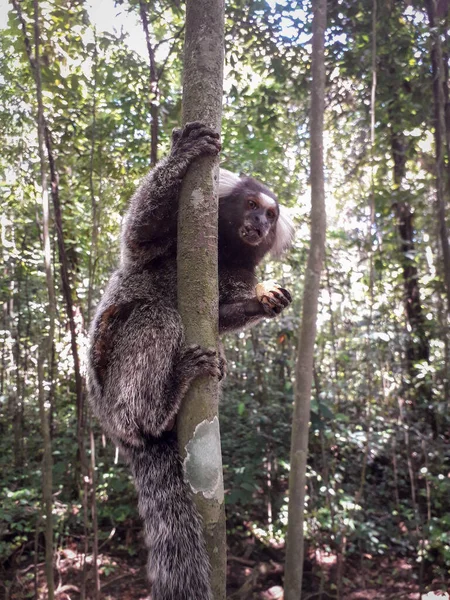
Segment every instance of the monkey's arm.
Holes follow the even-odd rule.
[[[132,198],[129,211],[126,217],[124,229],[124,241],[128,248],[132,251],[137,249],[141,245],[166,237],[171,230],[175,235],[178,206],[178,197],[182,180],[192,162],[200,156],[209,155],[214,156],[218,154],[220,150],[219,134],[199,122],[193,122],[186,125],[182,130],[178,129],[173,131],[172,138],[172,148],[169,156],[158,163],[145,179]]]
[[[260,302],[259,302],[256,297],[252,299],[247,299],[243,301],[226,304],[221,304],[219,307],[219,333],[223,333],[235,330],[239,330],[244,328],[249,325],[257,324],[264,316],[267,316]]]
[[[289,305],[292,299],[290,293],[285,289],[271,283],[267,285],[263,284],[258,284],[255,289],[255,296],[235,301],[222,301],[219,305],[219,332],[222,333],[229,331],[242,329],[249,325],[254,325],[260,321],[263,317],[270,318],[279,315],[283,309]]]

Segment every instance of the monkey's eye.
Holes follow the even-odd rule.
[[[249,200],[248,204],[250,209],[252,210],[256,210],[258,207],[257,203],[253,200]]]
[[[276,218],[276,214],[274,210],[270,209],[268,209],[266,214],[268,219],[270,220],[274,220]]]

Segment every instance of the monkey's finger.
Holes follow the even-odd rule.
[[[278,288],[287,299],[290,303],[292,301],[292,297],[289,291],[284,288],[278,287],[280,288]]]
[[[220,135],[211,128],[205,126],[199,129],[192,130],[186,138],[190,141],[196,140],[198,139],[208,137],[215,139],[219,139]]]
[[[220,152],[221,148],[220,142],[214,143],[203,140],[199,140],[193,145],[187,149],[192,155],[197,156],[206,155],[210,155],[215,156]]]
[[[199,137],[206,136],[208,136],[215,139],[219,139],[221,134],[217,132],[213,129],[209,127],[205,126],[204,128],[194,131],[190,136],[191,139],[195,139]]]
[[[194,123],[195,127],[188,127],[189,123],[184,129],[183,132],[183,137],[190,140],[194,140],[202,137],[209,136],[215,138],[219,138],[220,134],[210,127],[201,123]]]
[[[216,377],[220,378],[222,373],[219,363],[218,359],[214,357],[204,357],[199,360],[197,364],[201,367],[202,371]]]
[[[221,357],[219,358],[219,362],[220,374],[219,381],[221,381],[226,377],[227,373],[227,362]]]
[[[272,307],[280,306],[283,308],[287,306],[288,306],[289,302],[284,296],[273,291],[271,291],[268,293],[270,294],[263,297],[263,300],[266,300]]]
[[[272,307],[277,305],[277,303],[276,299],[270,296],[266,295],[264,295],[261,299],[261,301],[264,305],[265,304],[272,306]]]
[[[201,147],[207,148],[216,151],[220,151],[221,149],[221,143],[219,140],[211,138],[212,137],[208,136],[197,142],[200,146]]]
[[[187,135],[192,131],[200,128],[204,128],[205,127],[204,123],[203,123],[199,121],[192,121],[194,122],[189,122],[185,124],[182,130],[183,134],[183,135]]]
[[[287,298],[285,298],[285,296],[277,291],[278,290],[271,290],[269,293],[270,297],[272,297],[279,301],[283,301],[287,302]]]
[[[221,144],[220,140],[211,136],[207,135],[206,136],[198,138],[194,140],[189,139],[184,141],[178,148],[183,150],[194,154],[202,152],[213,152],[218,153],[221,149]]]
[[[276,316],[281,312],[282,308],[280,307],[274,306],[272,307],[266,306],[266,310],[267,316],[271,317],[275,317]]]
[[[273,294],[275,297],[277,301],[277,305],[281,306],[283,308],[287,307],[289,304],[290,303],[288,299],[284,296],[280,294]]]
[[[208,372],[211,376],[215,377],[220,380],[221,380],[223,376],[221,370],[217,367],[213,367],[215,368],[211,368]]]
[[[186,348],[184,355],[192,359],[200,359],[204,357],[209,358],[214,357],[218,354],[214,348],[210,348],[206,349],[198,345],[191,345]]]
[[[172,131],[172,141],[175,142],[179,139],[182,133],[182,129],[180,128],[174,128]]]

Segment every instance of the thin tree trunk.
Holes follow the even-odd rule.
[[[158,81],[158,77],[155,58],[155,50],[151,42],[147,10],[148,4],[143,0],[139,0],[140,14],[145,35],[146,42],[149,61],[149,93],[151,124],[151,150],[150,155],[152,167],[156,164],[157,160],[158,140],[158,116],[159,112],[158,107],[159,96]]]
[[[70,282],[68,261],[64,238],[62,216],[59,192],[59,177],[56,168],[52,147],[51,137],[49,129],[45,122],[44,134],[45,136],[45,142],[50,170],[51,194],[53,202],[55,225],[56,227],[62,286],[70,332],[71,348],[74,365],[74,373],[76,397],[77,415],[77,426],[78,442],[80,446],[80,453],[84,434],[83,430],[84,424],[84,403],[83,384],[80,369],[80,363],[78,351],[76,325],[75,321],[72,290]]]
[[[205,347],[217,347],[218,319],[217,217],[218,205],[217,195],[218,161],[204,156],[188,172],[183,183],[180,201],[178,228],[178,307],[184,324],[187,344],[197,343]],[[212,378],[203,378],[196,381],[187,395],[178,418],[178,433],[180,448],[184,461],[185,477],[194,495],[194,499],[203,519],[206,544],[212,567],[212,587],[214,600],[225,600],[226,560],[225,521],[222,464],[218,415],[219,384]],[[186,31],[184,60],[183,123],[200,120],[220,132],[222,108],[224,43],[224,0],[188,0],[186,7]]]
[[[16,401],[14,407],[13,423],[14,439],[14,463],[17,470],[23,467],[23,421],[24,389],[25,385],[22,370],[21,346],[22,330],[22,304],[21,300],[22,286],[22,270],[19,264],[16,268],[17,290],[17,325],[15,347],[16,377]]]
[[[316,331],[316,322],[322,265],[325,252],[325,242],[326,224],[323,157],[323,138],[325,75],[324,54],[327,0],[313,0],[312,77],[310,135],[311,139],[310,159],[311,169],[311,239],[304,287],[302,321],[299,339],[296,368],[295,399],[292,430],[290,464],[288,526],[286,555],[284,600],[301,600],[302,590],[304,550],[304,538],[303,531],[310,405],[313,374],[313,360]]]
[[[431,43],[431,61],[433,81],[435,133],[436,183],[436,196],[437,214],[443,258],[444,279],[447,299],[447,310],[450,315],[450,252],[449,233],[446,220],[446,185],[444,168],[445,164],[446,134],[445,107],[444,82],[444,73],[443,57],[439,23],[437,19],[437,11],[436,0],[426,0],[426,6],[429,20]]]
[[[91,217],[92,221],[91,242],[91,247],[89,257],[88,273],[89,279],[88,290],[87,313],[87,325],[89,326],[91,321],[93,296],[95,285],[95,276],[97,260],[98,235],[99,225],[99,209],[98,200],[95,195],[94,174],[94,164],[96,140],[97,104],[97,64],[98,60],[97,39],[95,31],[94,34],[93,72],[92,110],[92,126],[90,155],[89,178],[89,185],[91,201]]]
[[[95,273],[97,261],[99,221],[99,206],[98,199],[95,194],[94,175],[94,164],[96,140],[96,117],[97,95],[97,65],[98,55],[96,34],[94,34],[93,78],[92,125],[90,159],[89,184],[91,200],[91,216],[92,220],[91,243],[91,248],[89,257],[88,276],[89,280],[88,289],[88,298],[87,325],[90,325],[92,310],[92,301],[95,284]],[[96,495],[96,465],[95,438],[93,428],[89,423],[90,455],[89,473],[90,495],[90,504],[92,528],[92,573],[94,584],[94,599],[98,600],[100,596],[100,579],[97,562],[98,562],[98,525]],[[85,527],[87,532],[88,522],[88,517],[85,513]],[[86,486],[83,493],[87,493]],[[86,509],[87,507],[87,497],[86,499]]]
[[[430,350],[424,315],[422,309],[419,274],[415,258],[414,225],[414,211],[408,200],[409,195],[403,188],[403,182],[406,175],[407,147],[407,141],[404,131],[406,124],[399,122],[398,116],[403,102],[398,93],[398,87],[393,83],[391,88],[392,104],[388,110],[390,125],[390,141],[393,164],[393,184],[392,195],[394,199],[393,205],[396,215],[396,224],[399,237],[400,263],[403,273],[403,302],[406,320],[409,330],[405,338],[405,350],[407,362],[407,369],[409,377],[405,385],[408,389],[408,394],[416,407],[420,401],[420,408],[429,407],[432,402],[432,390],[430,376],[417,379],[418,371],[417,362],[422,361],[429,362]],[[398,67],[393,58],[389,56],[387,66],[392,81],[401,81],[404,76],[397,71]],[[436,414],[426,408],[428,412],[428,420],[435,435],[437,431]],[[396,26],[396,20],[389,15],[390,23]]]
[[[46,168],[44,153],[44,128],[45,124],[43,108],[40,63],[40,45],[39,14],[38,1],[34,0],[34,42],[35,46],[34,65],[38,111],[38,144],[39,152],[43,216],[44,269],[46,276],[48,299],[49,333],[47,337],[41,344],[38,355],[38,390],[39,410],[43,443],[43,461],[42,466],[45,538],[46,545],[45,554],[46,574],[49,600],[53,600],[54,596],[53,549],[52,485],[52,454],[49,419],[49,415],[45,406],[44,371],[45,359],[50,365],[54,339],[56,304],[51,257],[49,218],[49,209]]]
[[[97,515],[96,492],[96,464],[95,441],[93,428],[90,423],[89,429],[90,439],[90,476],[91,498],[91,509],[92,527],[93,541],[92,562],[93,568],[94,590],[93,598],[96,600],[100,599],[100,580],[97,562],[98,562],[98,522]]]
[[[44,365],[47,354],[47,348],[44,347],[39,349],[37,368],[38,374],[38,394],[40,421],[43,440],[43,454],[42,469],[43,491],[45,545],[45,567],[48,595],[48,600],[53,600],[54,596],[53,549],[53,528],[52,505],[52,453],[48,412],[45,407],[46,401],[44,385],[45,374],[44,371]]]

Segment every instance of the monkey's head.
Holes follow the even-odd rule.
[[[247,177],[241,177],[224,169],[220,169],[219,182],[219,248],[222,254],[234,254],[238,260],[240,252],[246,255],[241,257],[245,263],[245,256],[253,259],[255,265],[270,251],[274,256],[278,256],[289,246],[292,241],[294,230],[293,224],[286,212],[278,203],[276,196],[265,186],[253,178]]]

